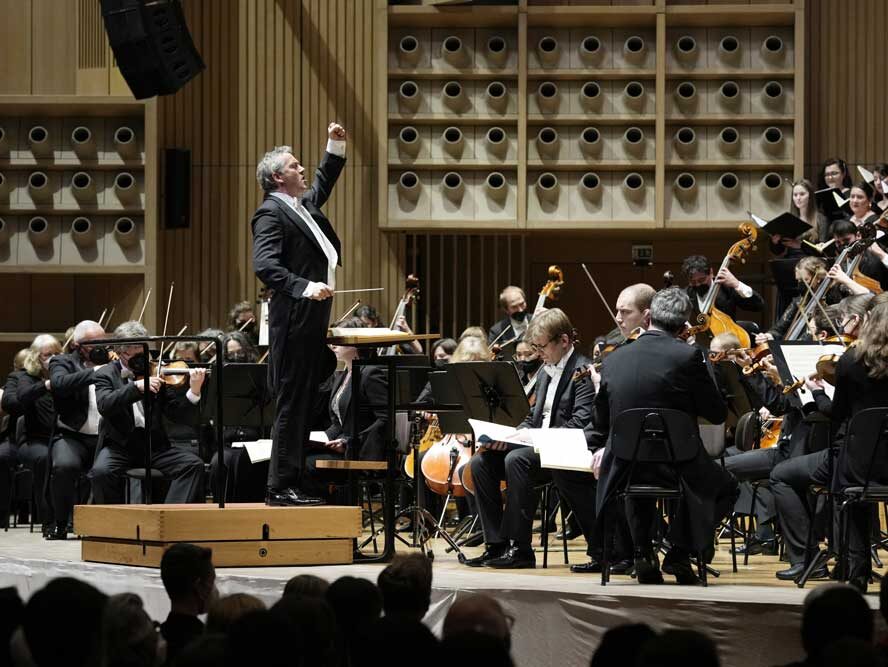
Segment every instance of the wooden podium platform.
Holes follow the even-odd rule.
[[[221,567],[349,564],[353,562],[354,541],[362,532],[360,507],[346,506],[278,507],[250,503],[229,505],[221,509],[214,505],[80,505],[74,509],[74,532],[82,536],[81,556],[83,561],[150,567],[159,567],[164,550],[175,543],[188,542],[212,548],[214,566]]]

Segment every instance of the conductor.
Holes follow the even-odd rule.
[[[319,386],[335,370],[335,357],[325,343],[335,285],[335,269],[341,262],[341,243],[331,224],[320,209],[328,199],[345,163],[345,128],[334,122],[329,124],[327,148],[316,171],[312,186],[308,187],[304,167],[294,156],[290,146],[279,146],[266,153],[257,166],[257,179],[266,196],[252,218],[254,273],[265,285],[273,290],[269,305],[269,385],[275,397],[275,419],[266,504],[296,506],[322,504],[322,500],[304,493],[300,487],[304,461],[304,450],[310,434],[312,408]]]

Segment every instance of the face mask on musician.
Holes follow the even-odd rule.
[[[109,362],[110,358],[109,352],[107,348],[100,346],[78,346],[78,350],[83,360],[88,361],[96,365],[103,365]]]
[[[238,351],[229,353],[226,356],[226,361],[230,363],[245,363],[249,361],[247,352],[243,350]]]
[[[449,361],[449,359],[445,358],[441,358],[439,359],[435,359],[434,362],[435,367],[441,369],[439,368],[444,368],[448,365]]]
[[[130,357],[125,360],[126,367],[135,375],[140,376],[144,376],[147,371],[147,361],[144,353],[140,352]]]
[[[542,364],[541,359],[535,359],[531,360],[522,360],[515,362],[519,371],[526,377],[537,371]]]
[[[514,312],[510,314],[510,318],[516,321],[521,321],[525,318],[526,314],[526,310],[520,310]]]
[[[701,297],[705,297],[709,290],[709,286],[704,284],[693,286],[693,291],[697,296]]]

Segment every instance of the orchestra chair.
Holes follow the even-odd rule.
[[[652,499],[664,502],[670,501],[670,523],[672,518],[672,511],[685,497],[685,484],[681,471],[681,464],[691,462],[699,455],[702,444],[698,435],[698,424],[689,414],[675,409],[651,408],[633,408],[622,412],[617,416],[612,428],[609,443],[614,459],[625,463],[626,471],[611,497],[602,509],[603,551],[601,584],[606,585],[610,575],[608,522],[607,517],[608,507],[615,498],[624,502],[628,499]],[[635,481],[639,470],[643,471],[652,467],[666,468],[673,483],[654,484],[644,481]],[[699,576],[704,587],[708,585],[704,554],[702,550],[696,554]]]
[[[888,479],[888,407],[868,408],[859,412],[851,419],[845,438],[844,447],[846,470],[842,472],[846,477],[856,479],[858,483],[836,490],[839,498],[838,511],[838,555],[837,564],[844,580],[849,579],[850,522],[847,514],[850,507],[862,504],[877,505],[888,501],[888,484],[878,482]]]
[[[33,471],[19,463],[13,472],[10,488],[9,508],[13,514],[12,528],[18,528],[18,506],[22,501],[27,504],[29,516],[29,532],[33,532],[35,521],[35,511],[37,506]],[[19,416],[16,421],[14,438],[19,448],[27,442],[25,416]],[[7,518],[5,531],[8,531],[10,523]]]
[[[536,488],[540,495],[540,513],[542,521],[541,532],[541,545],[543,549],[543,569],[547,568],[549,544],[549,524],[556,512],[560,514],[564,564],[569,565],[568,549],[566,533],[566,507],[560,497],[553,481],[550,481]],[[554,506],[549,513],[550,501],[555,498]]]

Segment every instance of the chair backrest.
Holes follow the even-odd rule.
[[[874,482],[888,482],[888,406],[862,410],[853,416],[848,426],[844,442],[846,473],[847,480],[867,484]]]
[[[697,457],[702,447],[697,424],[692,416],[679,410],[660,408],[635,408],[624,411],[617,416],[610,434],[610,443],[613,455],[619,459],[641,463],[680,463],[693,460]]]
[[[17,417],[15,428],[15,442],[19,447],[27,443],[27,436],[25,416],[24,415]]]

